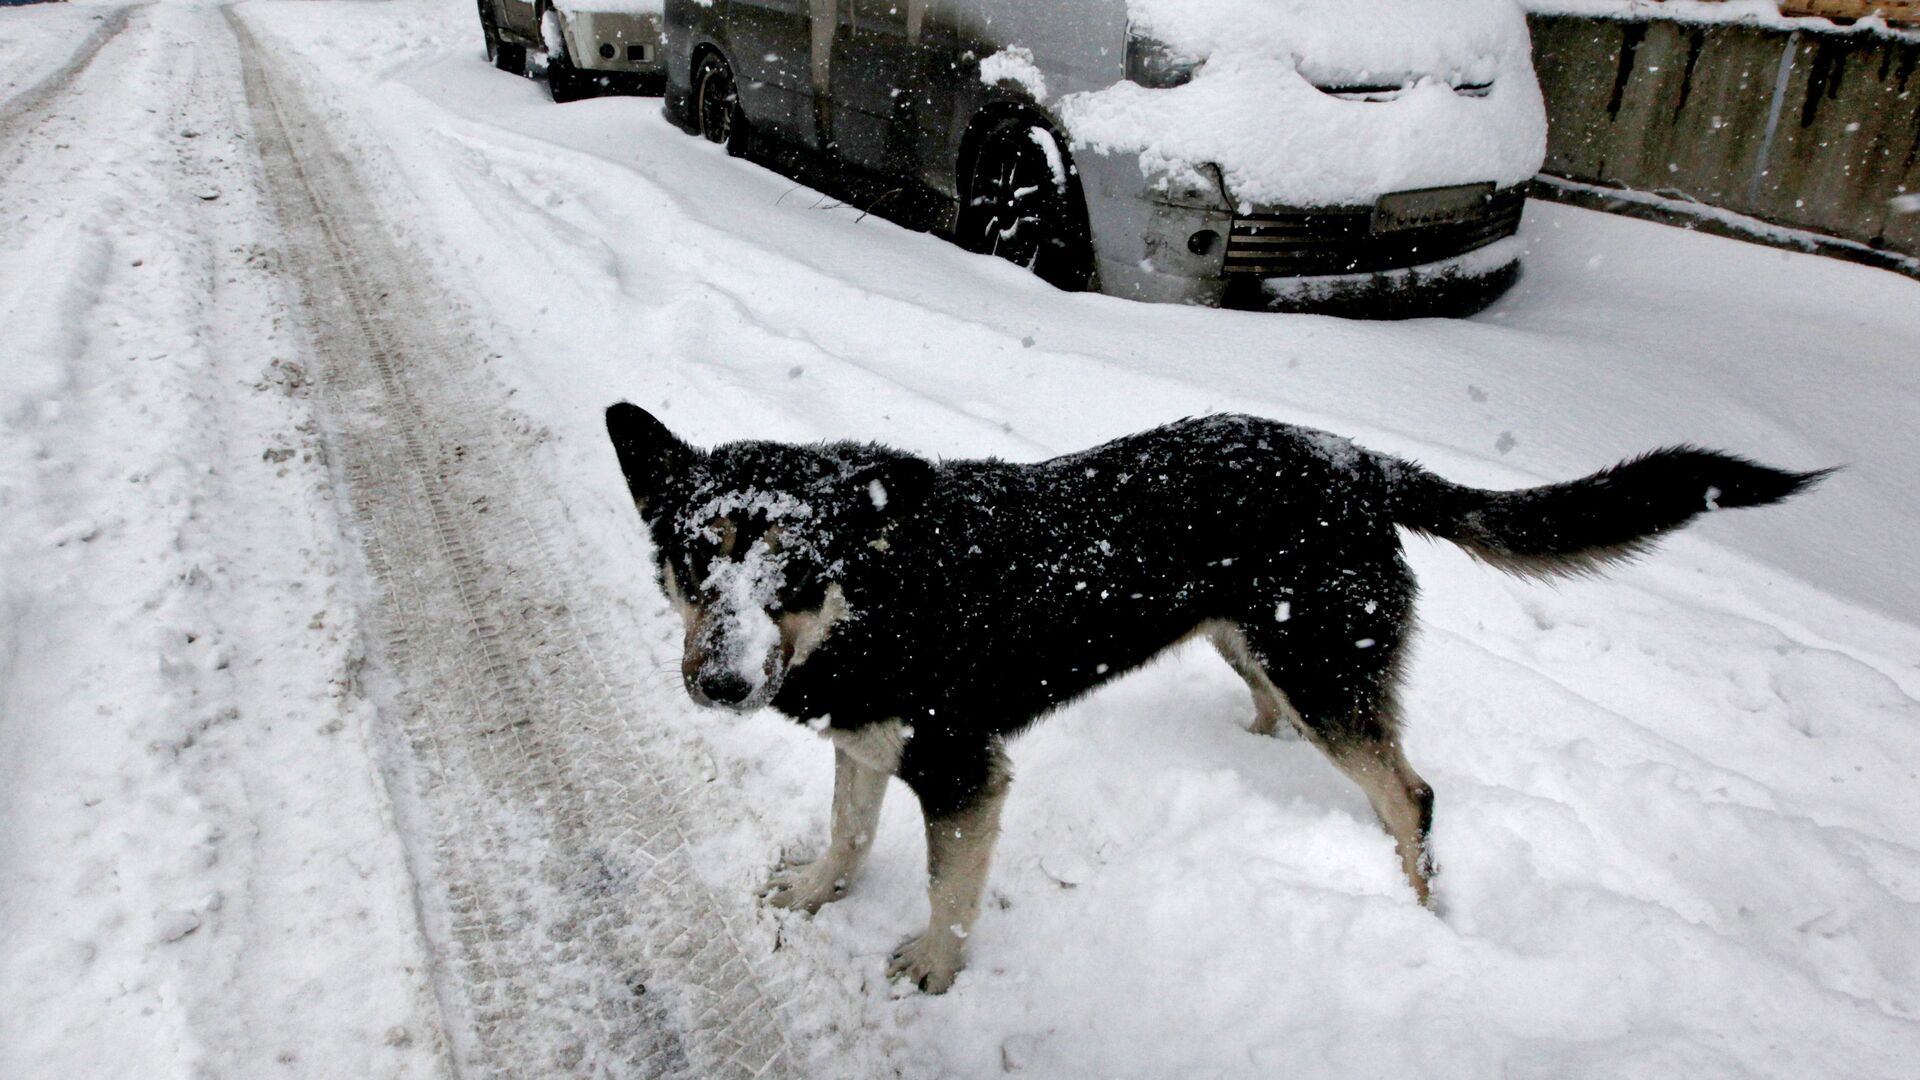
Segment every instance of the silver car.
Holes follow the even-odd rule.
[[[814,167],[889,194],[887,209],[949,235],[965,247],[1019,261],[1053,284],[1149,300],[1395,312],[1437,301],[1449,307],[1492,297],[1516,275],[1523,190],[1544,157],[1545,121],[1523,15],[1508,0],[709,0],[665,0],[667,113],[689,130],[779,164]]]
[[[560,103],[603,94],[659,94],[664,84],[660,0],[478,0],[479,17],[490,60],[501,70],[531,76],[539,65],[529,62],[544,56],[544,75],[554,100]]]

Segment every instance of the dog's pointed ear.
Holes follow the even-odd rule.
[[[636,507],[643,518],[650,521],[669,485],[698,462],[699,452],[673,434],[655,417],[639,407],[623,401],[608,407],[605,416],[608,433]]]

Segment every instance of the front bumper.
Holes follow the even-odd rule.
[[[1489,190],[1471,209],[1439,223],[1383,226],[1377,205],[1312,208],[1237,206],[1224,188],[1187,185],[1161,191],[1143,180],[1135,156],[1088,153],[1078,159],[1102,292],[1146,301],[1316,309],[1317,300],[1337,308],[1336,297],[1452,289],[1467,278],[1485,283],[1513,278],[1518,246],[1499,244],[1517,232],[1524,203],[1523,187]],[[1290,279],[1318,284],[1290,291],[1278,285]],[[1492,258],[1470,258],[1483,251]]]
[[[1264,278],[1357,274],[1400,269],[1460,256],[1517,233],[1526,196],[1520,186],[1488,193],[1466,215],[1442,223],[1382,230],[1375,206],[1316,209],[1273,209],[1235,215],[1225,247],[1223,273]]]
[[[1487,307],[1519,279],[1523,240],[1510,234],[1463,253],[1416,265],[1348,274],[1276,277],[1235,277],[1222,301],[1223,306],[1380,319],[1468,315]]]

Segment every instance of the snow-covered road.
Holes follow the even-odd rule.
[[[0,1071],[8,1075],[265,1074],[279,1064],[373,1074],[432,1062],[438,1033],[427,1002],[426,961],[391,815],[365,741],[376,714],[355,687],[363,664],[358,592],[342,585],[343,540],[311,394],[309,347],[285,315],[293,306],[247,120],[234,48],[217,48],[221,23],[210,8],[46,8],[25,12],[34,31],[10,70],[39,68],[26,101],[9,99],[0,136],[0,325],[5,325],[0,493],[6,525],[0,625],[0,957]]]
[[[843,206],[671,129],[647,100],[551,105],[542,88],[486,67],[466,1],[163,3],[0,9],[0,979],[0,1076],[436,1076],[1904,1076],[1920,1055],[1920,584],[1906,564],[1919,526],[1920,284],[1885,273],[1553,206],[1528,211],[1529,276],[1475,320],[1383,324],[1159,307],[1054,292],[1015,271]],[[1546,587],[1507,580],[1448,549],[1415,545],[1425,628],[1411,669],[1409,755],[1437,790],[1440,918],[1416,906],[1362,797],[1305,746],[1248,736],[1245,690],[1212,655],[1182,652],[1066,711],[1011,748],[1019,774],[969,969],[945,998],[906,994],[880,977],[886,953],[924,918],[920,831],[910,799],[894,797],[857,893],[811,920],[761,910],[753,891],[779,852],[822,841],[832,755],[779,719],[698,713],[677,687],[677,623],[657,593],[598,415],[619,397],[648,405],[691,439],[872,437],[932,454],[1039,458],[1190,413],[1236,409],[1327,427],[1487,487],[1566,477],[1661,443],[1695,440],[1791,467],[1850,466],[1800,502],[1710,521],[1607,580]]]

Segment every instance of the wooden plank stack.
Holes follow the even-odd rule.
[[[1920,0],[1775,0],[1782,15],[1797,17],[1823,17],[1844,25],[1877,14],[1891,25],[1907,27],[1920,27]]]
[[[1877,14],[1893,25],[1920,25],[1920,0],[1780,0],[1779,7],[1784,15],[1825,17],[1840,22],[1848,22]]]

